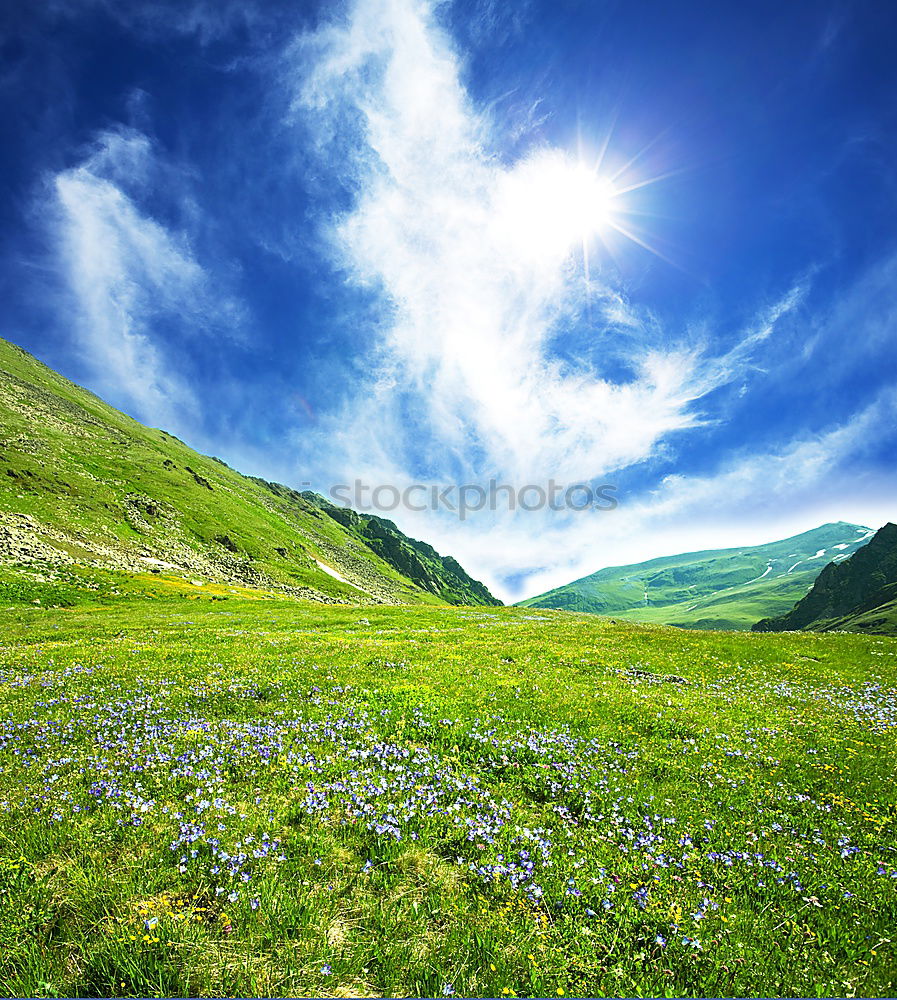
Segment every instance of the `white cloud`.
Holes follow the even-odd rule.
[[[198,405],[186,381],[175,372],[176,364],[155,328],[163,324],[178,331],[207,329],[228,318],[239,320],[239,307],[225,297],[216,303],[206,272],[198,262],[186,236],[148,216],[126,190],[143,191],[159,168],[149,138],[132,130],[104,133],[81,165],[56,175],[51,185],[56,207],[51,216],[62,269],[74,306],[74,329],[81,351],[94,372],[93,385],[100,392],[147,421],[177,427],[196,416]]]
[[[344,23],[300,39],[293,52],[296,66],[316,68],[303,76],[295,107],[314,113],[329,156],[340,153],[354,168],[360,192],[353,210],[334,224],[332,237],[351,278],[381,292],[394,310],[381,339],[388,356],[379,384],[414,395],[420,430],[475,475],[499,474],[521,480],[550,476],[587,479],[647,457],[664,437],[698,423],[693,403],[731,374],[687,343],[657,342],[656,329],[605,282],[592,283],[594,337],[607,349],[615,330],[626,328],[610,351],[624,351],[633,378],[616,384],[597,373],[603,358],[563,363],[552,354],[552,341],[562,323],[578,319],[585,303],[582,267],[570,251],[578,238],[583,199],[571,200],[569,187],[579,179],[578,168],[563,151],[540,148],[512,167],[501,164],[489,148],[490,123],[475,112],[461,84],[459,60],[436,24],[431,5],[414,0],[360,1]],[[406,472],[411,458],[404,438],[383,439],[390,398],[375,390],[376,442],[365,438],[364,427],[374,429],[370,391],[368,387],[338,422],[353,421],[357,446],[345,457],[344,468],[368,472],[367,456],[391,457],[396,477]]]

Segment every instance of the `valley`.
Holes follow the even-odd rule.
[[[457,563],[385,520],[335,506],[316,494],[244,476],[165,433],[139,424],[0,341],[0,512],[0,993],[13,996],[590,996],[889,995],[897,986],[893,949],[897,740],[897,639],[874,635],[745,632],[763,609],[790,610],[832,556],[821,606],[834,608],[892,585],[891,533],[838,522],[768,546],[693,554],[603,571],[545,598],[570,608],[504,607]]]

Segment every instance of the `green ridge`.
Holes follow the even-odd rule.
[[[866,527],[838,521],[779,541],[761,545],[686,553],[630,565],[606,568],[559,588],[521,602],[521,606],[558,609],[612,615],[630,620],[685,627],[748,630],[761,617],[785,613],[808,591],[827,559],[842,561],[863,545],[873,533]]]
[[[164,430],[146,427],[59,375],[13,344],[0,338],[0,562],[0,593],[27,593],[31,585],[22,572],[40,570],[43,580],[62,588],[105,587],[127,586],[125,579],[102,576],[102,571],[154,577],[153,587],[193,580],[197,583],[272,589],[318,600],[387,603],[499,604],[482,584],[470,578],[455,561],[402,534],[392,523],[376,532],[352,523],[354,512],[339,512],[320,497],[239,474],[219,459],[201,455]]]

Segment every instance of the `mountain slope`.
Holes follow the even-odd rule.
[[[608,614],[631,620],[696,628],[750,629],[758,617],[784,613],[811,587],[826,557],[840,561],[853,554],[873,533],[867,528],[838,521],[780,541],[755,546],[692,552],[624,566],[609,567],[547,593],[519,603],[524,606]]]
[[[422,589],[452,604],[485,605],[500,605],[483,584],[471,578],[453,557],[441,555],[427,543],[410,538],[400,531],[392,521],[373,515],[361,514],[349,508],[336,506],[317,494],[306,491],[301,494],[302,498],[332,518]]]
[[[812,588],[786,615],[762,619],[754,627],[755,631],[778,631],[808,629],[823,631],[839,629],[897,634],[897,525],[888,523],[878,531],[870,541],[844,562],[829,564],[821,571]]]
[[[0,338],[0,561],[8,565],[84,565],[134,573],[154,573],[283,590],[318,600],[371,600],[384,603],[500,603],[457,564],[390,527],[390,544],[372,540],[331,514],[324,499],[240,475],[220,460],[199,454],[165,431],[146,427],[59,375],[16,346]]]

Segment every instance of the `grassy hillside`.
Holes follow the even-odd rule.
[[[549,608],[612,615],[630,620],[692,628],[749,629],[760,618],[786,612],[808,591],[822,567],[830,560],[843,561],[873,535],[868,528],[838,521],[777,542],[757,546],[693,552],[620,567],[609,567],[550,592],[520,602],[520,607]]]
[[[896,895],[897,640],[855,635],[690,633],[566,613],[420,606],[353,608],[250,595],[224,604],[197,590],[194,601],[131,598],[117,587],[93,603],[53,611],[33,605],[0,612],[0,993],[17,996],[890,996],[897,988],[893,940]]]
[[[875,597],[873,601],[865,602],[872,607],[862,606],[849,614],[829,619],[822,631],[839,630],[897,636],[897,584],[883,588]]]
[[[315,496],[243,476],[216,459],[200,455],[163,430],[146,428],[57,374],[14,345],[0,339],[0,558],[7,587],[27,588],[33,572],[54,578],[88,567],[185,579],[287,590],[316,600],[430,603],[442,601],[471,604],[499,603],[458,565],[391,528],[388,545],[373,546],[361,531],[348,529]]]
[[[811,590],[784,615],[759,621],[754,627],[754,631],[779,631],[799,629],[827,630],[840,629],[897,634],[897,525],[890,523],[881,528],[869,542],[844,561],[827,565],[818,576]]]

